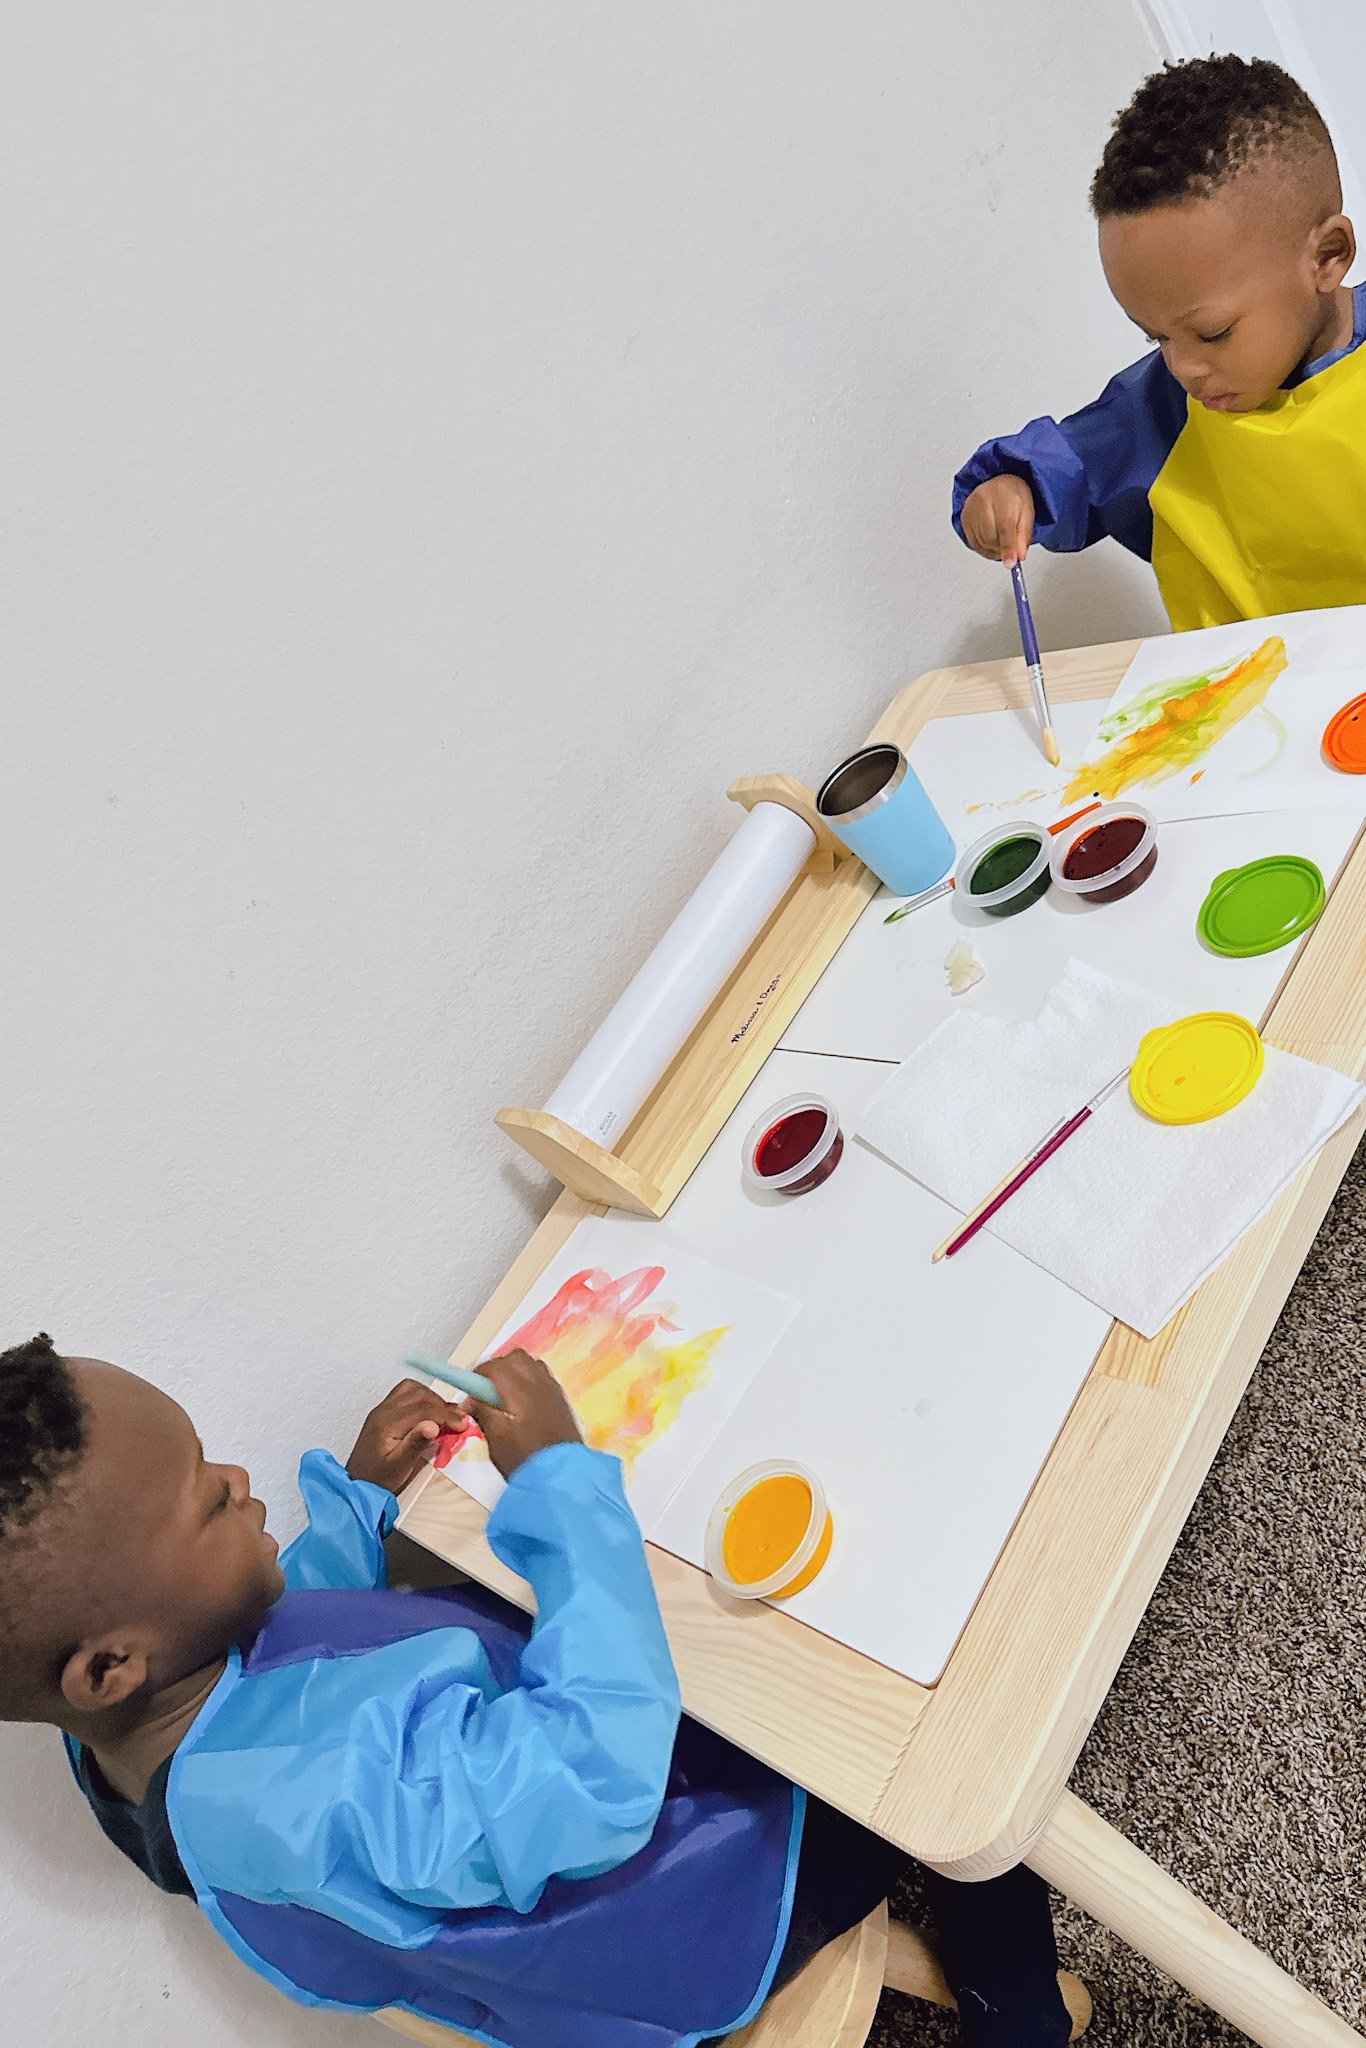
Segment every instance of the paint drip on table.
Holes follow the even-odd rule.
[[[655,1264],[614,1278],[604,1270],[586,1268],[569,1276],[544,1306],[500,1343],[500,1353],[520,1349],[544,1360],[562,1385],[589,1447],[620,1457],[628,1476],[638,1456],[673,1428],[687,1398],[709,1383],[714,1355],[729,1331],[722,1325],[688,1338],[680,1334],[673,1302],[651,1299],[665,1277],[665,1267]],[[434,1463],[443,1470],[454,1460],[487,1462],[488,1452],[481,1433],[474,1428],[438,1450]]]

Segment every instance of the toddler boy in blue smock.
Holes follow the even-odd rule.
[[[155,1386],[106,1364],[60,1358],[45,1337],[0,1355],[0,1719],[49,1721],[63,1729],[76,1778],[105,1832],[161,1889],[193,1896],[231,1948],[277,1988],[305,2003],[366,2012],[396,2005],[509,2048],[684,2048],[745,2023],[777,1982],[884,1898],[900,1867],[891,1851],[679,1715],[678,1687],[618,1462],[586,1449],[553,1376],[520,1352],[490,1366],[503,1406],[477,1412],[508,1488],[488,1528],[493,1550],[532,1585],[539,1608],[534,1627],[490,1595],[390,1593],[381,1541],[397,1514],[394,1492],[418,1473],[451,1409],[425,1386],[406,1381],[369,1417],[347,1466],[311,1451],[300,1470],[310,1527],[280,1558],[242,1468],[208,1463],[188,1416]],[[984,2048],[1048,2048],[1069,2038],[1044,1887],[1023,1869],[984,1886],[933,1883],[950,1983],[965,1996],[964,2038]]]

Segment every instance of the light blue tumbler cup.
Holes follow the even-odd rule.
[[[897,895],[912,896],[933,886],[947,874],[956,857],[955,842],[901,749],[891,742],[869,745],[849,757],[826,778],[818,793],[815,806],[837,837]]]

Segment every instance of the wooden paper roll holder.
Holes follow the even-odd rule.
[[[545,1111],[509,1106],[498,1111],[495,1122],[566,1187],[590,1201],[659,1218],[669,1207],[877,889],[877,879],[837,841],[815,809],[814,792],[792,776],[774,774],[740,779],[726,794],[747,810],[762,802],[777,803],[799,814],[817,836],[811,859],[611,1151]]]

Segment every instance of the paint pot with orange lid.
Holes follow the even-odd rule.
[[[739,1599],[786,1599],[807,1588],[826,1565],[833,1538],[833,1522],[821,1482],[802,1465],[770,1461],[751,1467],[736,1478],[719,1497],[709,1517],[705,1539],[705,1555],[708,1572],[725,1592]]]
[[[1358,775],[1366,774],[1366,693],[1354,698],[1335,713],[1324,732],[1322,744],[1324,754],[1330,764],[1340,772]]]

